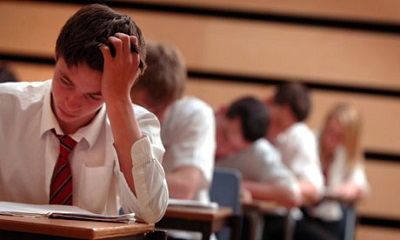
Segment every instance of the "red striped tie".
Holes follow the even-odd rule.
[[[75,141],[67,135],[56,135],[60,141],[60,152],[53,174],[50,189],[50,204],[55,204],[72,205],[72,177],[71,170],[68,157],[70,153],[76,145]],[[56,133],[53,131],[54,135]]]

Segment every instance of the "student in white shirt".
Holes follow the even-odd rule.
[[[55,134],[69,134],[77,143],[69,157],[71,167],[73,184],[73,205],[100,214],[118,214],[120,207],[127,213],[134,212],[138,218],[153,224],[162,218],[168,204],[168,190],[161,162],[164,151],[159,134],[160,130],[159,123],[154,115],[144,109],[131,103],[129,93],[131,87],[145,68],[145,42],[139,28],[130,17],[121,14],[103,5],[89,5],[82,8],[68,20],[62,29],[56,43],[55,59],[56,63],[53,79],[44,82],[28,83],[5,83],[0,85],[0,160],[0,201],[8,201],[37,204],[48,204],[50,183],[59,152],[59,140]]]
[[[147,45],[147,60],[148,67],[141,79],[131,90],[131,97],[133,102],[142,106],[155,113],[161,123],[161,138],[166,150],[163,161],[170,197],[177,199],[195,200],[204,203],[210,202],[209,190],[212,179],[214,164],[215,144],[215,122],[213,110],[208,104],[195,97],[183,96],[187,75],[183,56],[175,46],[163,43],[152,42]],[[168,230],[169,239],[201,239],[201,233],[176,231]]]
[[[279,85],[271,99],[267,99],[267,106],[271,113],[271,123],[269,131],[266,137],[274,144],[281,154],[283,163],[290,169],[295,176],[300,186],[301,200],[303,206],[315,204],[321,198],[323,190],[323,177],[320,168],[316,139],[313,133],[305,122],[311,110],[312,106],[311,97],[308,89],[304,84],[297,82],[290,82]],[[308,229],[307,226],[300,226],[299,222],[296,223],[295,239],[302,239],[303,232],[311,232],[313,239],[331,239],[331,236],[322,229]],[[281,233],[284,231],[275,232],[284,226],[276,227],[271,224],[272,227],[266,229],[265,235],[272,235]],[[301,213],[297,210],[291,211]],[[301,215],[295,218],[300,219]]]
[[[325,178],[325,191],[326,197],[317,204],[308,209],[307,221],[325,228],[337,236],[338,239],[342,239],[344,232],[342,228],[345,214],[349,205],[356,203],[364,198],[367,194],[369,190],[369,186],[364,168],[364,163],[360,146],[361,124],[361,117],[359,111],[353,106],[347,103],[338,103],[329,111],[318,135],[319,154],[321,163],[321,168]]]

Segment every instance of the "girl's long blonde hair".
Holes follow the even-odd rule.
[[[349,104],[345,103],[339,103],[328,113],[325,120],[325,124],[323,128],[323,132],[325,130],[326,126],[330,119],[335,118],[339,121],[343,128],[344,144],[348,156],[347,163],[350,168],[354,167],[355,164],[362,159],[360,145],[361,123],[361,117],[359,112],[356,108]]]

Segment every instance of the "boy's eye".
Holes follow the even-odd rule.
[[[101,99],[101,96],[100,96],[96,94],[89,94],[87,95],[88,99],[95,101],[97,101]]]
[[[61,77],[61,81],[63,84],[68,86],[71,85],[70,81],[65,78]]]

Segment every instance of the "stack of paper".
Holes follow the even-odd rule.
[[[4,202],[0,201],[0,215],[17,216],[45,217],[54,218],[72,219],[81,220],[104,221],[109,222],[135,222],[135,217],[134,213],[122,215],[107,215],[95,214],[75,206],[61,205],[47,205],[27,204],[11,202]]]

